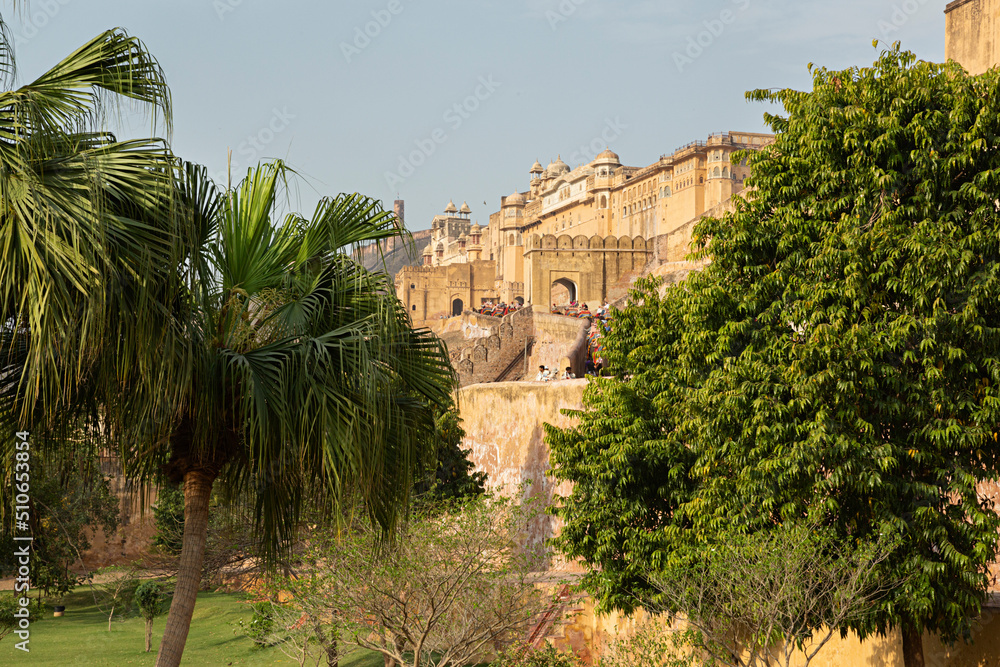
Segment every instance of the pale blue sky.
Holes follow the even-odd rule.
[[[425,229],[450,199],[468,200],[475,218],[485,224],[502,196],[526,187],[529,167],[536,158],[545,165],[559,154],[574,168],[608,139],[625,164],[643,166],[683,144],[723,130],[764,131],[761,105],[745,102],[744,91],[755,88],[809,88],[808,63],[835,68],[869,65],[877,55],[871,40],[899,41],[926,61],[944,58],[944,0],[658,0],[365,0],[322,2],[315,0],[29,0],[27,10],[13,15],[7,1],[4,16],[16,37],[20,82],[28,81],[103,29],[120,26],[142,39],[163,65],[174,96],[174,152],[208,166],[212,174],[224,175],[228,147],[240,174],[259,159],[282,157],[308,178],[298,208],[310,211],[319,195],[355,190],[391,202],[398,192],[407,202],[407,227]]]

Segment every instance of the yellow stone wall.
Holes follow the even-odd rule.
[[[957,0],[948,4],[946,8],[946,28],[945,49],[947,58],[959,62],[972,74],[981,74],[1000,62],[1000,0]]]
[[[495,262],[487,261],[475,261],[441,266],[411,266],[402,268],[395,278],[396,290],[415,326],[424,326],[433,321],[452,316],[456,300],[460,301],[463,310],[480,306],[484,300],[495,298],[494,286]]]

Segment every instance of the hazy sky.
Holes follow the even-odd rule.
[[[719,130],[764,131],[761,105],[745,102],[744,91],[757,88],[809,88],[808,63],[837,69],[870,65],[877,55],[871,40],[896,41],[928,61],[944,58],[944,0],[364,0],[320,2],[316,0],[28,0],[26,9],[14,14],[6,1],[3,15],[15,35],[20,83],[26,83],[104,29],[120,26],[143,40],[165,69],[174,102],[173,151],[224,179],[227,148],[233,149],[234,179],[259,160],[281,156],[306,177],[297,208],[310,211],[320,195],[358,191],[390,202],[399,194],[407,203],[407,227],[425,229],[450,199],[469,201],[474,218],[485,224],[502,196],[526,187],[529,168],[536,158],[545,165],[559,154],[574,168],[609,143],[627,165],[644,166],[681,145]]]

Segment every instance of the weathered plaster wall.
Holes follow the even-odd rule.
[[[112,535],[106,535],[103,529],[88,529],[87,536],[92,548],[82,554],[82,563],[75,564],[87,570],[139,560],[149,555],[156,530],[151,510],[158,497],[155,489],[147,489],[144,498],[128,491],[119,461],[115,456],[101,457],[101,471],[108,478],[110,490],[119,500],[122,518],[118,528]]]
[[[466,436],[462,446],[471,450],[470,457],[478,469],[487,472],[489,488],[513,492],[530,479],[526,492],[528,496],[549,504],[554,493],[568,493],[568,486],[555,484],[546,474],[549,469],[549,450],[544,440],[544,424],[549,423],[561,428],[574,424],[573,419],[560,413],[563,409],[582,410],[582,396],[587,381],[582,379],[542,383],[503,383],[481,384],[465,387],[458,391],[458,404]],[[536,521],[530,532],[530,539],[536,541],[553,537],[556,526],[553,517],[545,516]]]
[[[946,34],[945,43],[946,57],[961,63],[971,74],[981,74],[1000,62],[1000,0],[957,0],[948,4],[946,8]]]
[[[524,379],[533,379],[540,364],[562,373],[568,364],[579,378],[584,375],[587,351],[587,335],[590,325],[590,319],[580,319],[566,316],[537,312],[534,316],[534,342],[531,355],[527,364],[529,376]]]

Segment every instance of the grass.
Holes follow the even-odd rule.
[[[43,606],[38,619],[32,622],[28,655],[16,649],[17,635],[8,635],[0,644],[0,665],[85,665],[89,666],[154,665],[166,617],[161,615],[154,622],[152,651],[144,653],[144,622],[140,617],[112,623],[112,631],[108,631],[107,616],[97,609],[88,587],[80,587],[65,598],[66,614],[60,618],[53,618],[51,606]],[[296,661],[283,654],[277,646],[258,650],[240,631],[237,620],[249,620],[251,613],[242,595],[219,593],[201,593],[198,597],[182,665],[219,667],[242,666],[297,665]],[[383,661],[379,655],[372,653],[357,653],[340,661],[341,667],[382,667]]]

